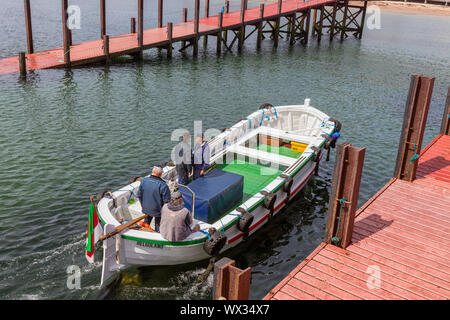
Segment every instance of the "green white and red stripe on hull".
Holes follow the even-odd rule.
[[[227,240],[220,253],[237,245],[264,225],[284,207],[290,199],[300,191],[314,172],[322,156],[321,150],[334,144],[334,139],[339,137],[340,123],[310,105],[310,100],[306,99],[303,105],[278,106],[266,105],[221,133],[209,141],[211,152],[211,165],[219,169],[244,175],[244,198],[240,203],[213,223],[207,223],[194,218],[194,224],[199,223],[201,231],[193,233],[183,241],[166,241],[160,233],[129,229],[103,242],[104,253],[103,262],[102,284],[106,283],[119,270],[132,266],[173,265],[194,262],[209,258],[203,247],[208,238],[207,232],[212,227],[225,234]],[[103,198],[98,203],[98,215],[105,227],[105,235],[119,225],[121,220],[129,220],[142,216],[141,207],[136,195],[141,181],[136,181]],[[253,221],[244,232],[238,229],[238,222],[244,213],[252,215]],[[163,170],[163,179],[167,181],[176,179],[175,167],[165,166]],[[266,199],[275,195],[275,200],[268,208]],[[130,196],[136,201],[130,205]],[[264,171],[263,175],[257,174]]]
[[[86,249],[86,257],[89,263],[94,263],[94,250],[95,244],[100,238],[103,233],[103,229],[99,221],[93,197],[91,197],[90,202],[90,206],[88,224],[87,230]]]

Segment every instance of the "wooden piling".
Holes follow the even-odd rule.
[[[103,38],[103,43],[104,53],[106,57],[106,64],[110,64],[110,58],[109,41],[109,37],[108,35],[104,35]]]
[[[334,2],[333,4],[332,19],[330,27],[330,38],[329,36],[330,41],[332,41],[334,37],[335,33],[336,18],[337,8],[337,2]]]
[[[101,38],[103,38],[106,34],[106,9],[105,0],[100,0],[100,18],[101,34]]]
[[[316,26],[317,12],[317,8],[314,8],[313,11],[313,15],[312,30],[312,34],[311,34],[314,38],[316,31]]]
[[[218,24],[219,30],[217,34],[217,40],[216,51],[217,55],[219,55],[221,54],[222,42],[222,38],[223,20],[223,14],[224,13],[220,12],[218,14]]]
[[[296,13],[294,13],[289,19],[290,23],[288,27],[288,31],[290,35],[289,38],[289,43],[291,46],[294,45],[295,41],[296,29]]]
[[[342,143],[337,146],[336,160],[329,205],[329,212],[324,241],[335,245],[345,249],[350,244],[352,235],[356,209],[358,202],[359,192],[365,153],[365,148],[358,148],[346,143]]]
[[[274,23],[275,30],[274,31],[273,37],[274,43],[274,47],[278,47],[279,34],[280,28],[280,22],[281,18],[280,17],[282,9],[282,0],[278,0],[277,12],[278,16],[275,20]]]
[[[193,56],[197,56],[198,54],[198,43],[199,35],[198,37],[199,31],[199,14],[200,0],[195,0],[195,4],[194,23],[194,35],[195,33],[193,40]]]
[[[171,22],[170,21],[167,25],[167,32],[169,43],[167,49],[167,57],[168,59],[172,58],[172,50],[173,32],[173,23]]]
[[[223,258],[214,264],[213,300],[248,300],[251,280],[251,267],[244,270],[235,267],[235,261],[228,258]]]
[[[27,73],[26,64],[26,57],[25,52],[19,52],[19,63],[20,77],[26,77]]]
[[[320,28],[316,29],[317,35],[318,36],[317,41],[320,43],[323,32],[323,28],[324,14],[325,6],[322,5],[320,8],[319,23],[319,27]]]
[[[241,25],[239,29],[239,32],[238,37],[239,35],[238,44],[238,52],[241,52],[243,47],[245,36],[245,6],[246,0],[241,0],[240,17],[240,21]]]
[[[210,2],[209,0],[205,0],[205,17],[209,17],[210,6]],[[207,45],[208,40],[208,36],[206,34],[203,38],[203,44],[205,48]]]
[[[450,86],[448,89],[447,97],[445,105],[443,117],[441,127],[440,133],[443,135],[449,135],[450,137]]]
[[[225,3],[224,13],[227,14],[229,13],[229,9],[230,5],[229,0],[226,0]],[[226,45],[228,37],[228,32],[229,31],[225,30],[223,32],[223,40]]]
[[[311,8],[307,9],[306,25],[305,30],[305,36],[303,42],[303,44],[307,44],[309,40],[310,27],[311,21],[310,23],[311,15]]]
[[[27,45],[28,53],[30,54],[34,53],[33,36],[32,28],[31,9],[30,4],[30,0],[24,0],[25,23],[26,29],[27,41]]]
[[[259,17],[260,21],[258,22],[257,41],[257,49],[260,49],[261,47],[262,38],[263,32],[263,26],[264,8],[264,4],[260,4]]]
[[[182,22],[186,23],[187,21],[188,10],[187,8],[183,8],[182,15]],[[186,41],[184,40],[182,40],[181,43],[181,48],[184,49],[186,45]]]
[[[410,87],[406,104],[401,136],[399,144],[396,164],[394,173],[394,177],[411,182],[415,179],[417,166],[417,160],[421,150],[423,136],[431,98],[434,82],[434,78],[427,77],[416,75],[412,75],[411,80]]]
[[[163,26],[163,0],[158,0],[158,28],[162,28]]]
[[[364,5],[362,10],[363,10],[361,19],[361,23],[359,27],[359,29],[358,36],[360,40],[362,37],[363,30],[364,28],[365,20],[367,5],[367,1],[364,1]]]
[[[66,67],[70,67],[70,46],[68,30],[67,24],[67,20],[68,16],[67,17],[68,0],[61,0],[62,18],[62,28],[63,38],[64,62],[66,65]]]
[[[343,16],[341,32],[340,39],[341,41],[345,39],[344,38],[346,34],[346,26],[348,10],[348,0],[345,0],[343,6],[344,4],[344,9]]]
[[[140,49],[139,53],[137,54],[137,58],[139,59],[143,59],[143,21],[144,15],[143,17],[144,5],[144,0],[138,0],[138,46]]]
[[[136,20],[134,17],[130,19],[130,33],[132,34],[136,33]]]

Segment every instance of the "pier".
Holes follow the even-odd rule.
[[[137,25],[135,16],[130,18],[130,33],[116,36],[109,36],[106,29],[106,18],[107,2],[100,0],[100,13],[101,39],[72,44],[72,31],[67,28],[67,16],[68,0],[61,0],[62,47],[36,52],[33,44],[32,15],[30,7],[30,0],[24,0],[25,24],[27,35],[27,52],[23,51],[16,56],[0,59],[0,74],[20,73],[24,77],[29,70],[56,68],[66,68],[94,63],[110,63],[111,59],[119,56],[130,55],[137,59],[142,59],[144,50],[155,48],[166,50],[167,58],[171,58],[175,42],[180,44],[179,51],[192,50],[192,55],[197,57],[199,50],[199,41],[202,36],[204,47],[208,42],[208,37],[215,37],[216,50],[219,55],[224,51],[232,51],[236,46],[238,52],[242,50],[245,41],[252,35],[257,36],[256,45],[259,49],[263,39],[271,39],[275,48],[282,37],[291,45],[308,43],[310,36],[316,37],[318,42],[326,33],[332,41],[335,37],[342,40],[353,34],[357,39],[362,37],[367,1],[360,6],[349,4],[349,0],[279,0],[275,3],[247,9],[247,0],[242,0],[240,10],[229,12],[229,1],[225,1],[221,13],[210,15],[210,0],[205,0],[204,17],[200,18],[200,0],[194,0],[194,19],[189,20],[187,7],[180,10],[181,23],[163,22],[163,0],[158,0],[158,28],[143,30],[144,12],[144,0],[138,0]]]
[[[413,76],[407,102],[394,177],[359,209],[352,212],[355,196],[359,189],[358,181],[363,159],[357,156],[363,150],[346,145],[339,145],[336,160],[335,173],[330,200],[329,217],[324,241],[283,280],[265,296],[265,300],[363,299],[450,299],[450,241],[448,237],[450,227],[450,87],[445,105],[440,134],[430,144],[420,151],[434,80],[426,77]]]

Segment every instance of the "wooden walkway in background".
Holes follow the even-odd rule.
[[[173,34],[172,43],[186,40],[205,35],[213,35],[219,33],[218,15],[213,15],[199,19],[199,29],[197,34],[194,30],[194,20],[186,22],[178,23],[173,25]],[[72,45],[70,48],[71,65],[74,66],[104,61],[106,58],[103,48],[103,40],[100,39]],[[303,0],[284,0],[282,4],[281,14],[278,13],[278,7],[277,3],[265,5],[263,20],[275,19],[276,17],[287,16],[296,12],[302,11],[308,8],[318,7],[322,5],[337,2],[337,0],[309,0],[304,2]],[[27,70],[42,69],[60,67],[64,66],[64,52],[63,47],[59,47],[26,55],[27,63]],[[137,33],[130,33],[117,36],[110,36],[109,41],[110,58],[140,52],[140,48],[138,42]],[[143,50],[166,46],[170,43],[167,30],[167,27],[144,30],[143,35]],[[19,73],[19,60],[18,56],[0,59],[0,74]],[[241,26],[240,16],[242,12],[238,11],[223,14],[223,26],[222,30],[231,30]],[[253,25],[261,20],[259,17],[259,7],[245,10],[245,17],[244,21],[245,25]]]
[[[263,299],[426,299],[450,299],[450,136],[439,135],[421,152],[416,178],[412,183],[394,178],[357,211],[351,244],[344,250],[330,244],[322,243],[297,267]],[[375,270],[379,270],[379,289],[377,283]]]

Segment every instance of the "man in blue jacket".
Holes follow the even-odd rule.
[[[159,229],[161,217],[161,209],[165,203],[169,202],[171,198],[170,191],[166,183],[161,178],[163,172],[161,167],[155,166],[152,171],[151,176],[144,178],[141,182],[138,193],[138,197],[142,207],[142,212],[149,215],[149,216],[144,219],[146,223],[150,224],[153,218],[155,218],[155,231],[159,233]]]
[[[210,162],[210,148],[208,144],[204,139],[203,133],[196,136],[196,144],[194,147],[194,152],[193,156],[194,160],[194,166],[193,174],[194,180],[204,175],[209,166]]]

